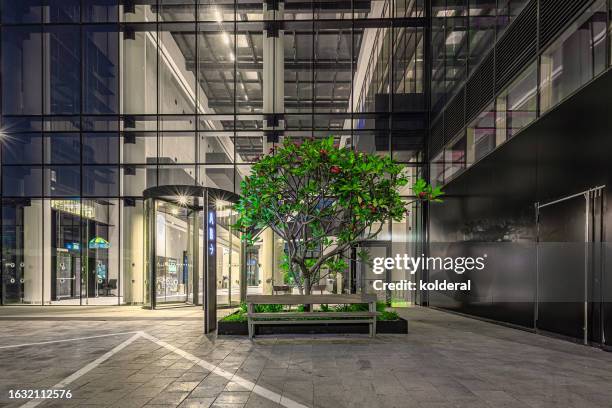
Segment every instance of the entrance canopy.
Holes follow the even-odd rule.
[[[207,194],[212,198],[227,201],[234,203],[238,201],[239,196],[232,192],[216,188],[191,185],[165,185],[147,188],[143,192],[144,199],[153,198],[158,198],[176,202],[177,204],[185,206],[194,206],[203,205],[203,200]]]

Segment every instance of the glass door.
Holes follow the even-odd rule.
[[[147,220],[145,230],[147,247],[147,281],[145,285],[148,290],[147,306],[154,308],[198,303],[199,277],[198,271],[200,234],[202,234],[200,208],[168,200],[156,199],[148,199],[146,206]]]
[[[236,214],[232,207],[232,203],[218,198],[216,202],[217,214],[216,218],[217,242],[217,304],[223,307],[239,305],[242,297],[241,293],[245,291],[242,285],[243,281],[242,277],[243,273],[243,247],[239,233],[233,226],[236,221]]]
[[[212,194],[197,188],[191,188],[187,186],[161,186],[145,191],[145,216],[144,229],[145,263],[146,270],[144,286],[145,294],[145,307],[154,309],[165,306],[173,306],[189,304],[198,305],[202,304],[212,310],[217,307],[238,306],[246,293],[244,248],[239,232],[232,227],[235,222],[235,214],[231,202],[217,196],[222,194],[216,191]],[[216,299],[213,307],[207,302],[212,299]]]

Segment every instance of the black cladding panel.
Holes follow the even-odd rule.
[[[537,328],[575,338],[583,338],[584,316],[585,258],[586,254],[585,237],[585,217],[586,199],[581,196],[540,208],[539,212],[538,279],[539,283],[538,300]]]
[[[606,200],[611,199],[612,177],[612,136],[612,116],[609,111],[612,101],[612,72],[607,72],[598,78],[445,186],[446,197],[443,203],[430,205],[430,252],[432,256],[450,254],[479,254],[486,250],[489,254],[485,272],[471,276],[475,292],[471,297],[458,294],[430,293],[430,304],[500,321],[534,328],[537,265],[535,203],[544,203],[600,185],[607,185]],[[577,323],[581,315],[574,306],[560,304],[543,312],[549,323],[543,322],[549,330],[578,338],[583,337]],[[606,211],[603,218],[602,271],[602,293],[612,293],[612,261],[612,244],[608,241],[612,234],[612,211]],[[576,249],[571,265],[576,268],[581,259],[579,247],[584,244],[584,234],[580,234],[581,209],[573,209],[570,215],[556,215],[560,219],[572,217],[564,235]],[[612,303],[606,300],[598,312],[604,332],[612,333]],[[567,274],[570,263],[560,261],[550,265],[551,270],[563,268],[561,274]],[[580,292],[580,284],[568,275],[563,287],[576,286],[574,293]],[[566,322],[550,323],[563,315],[567,316]],[[612,347],[612,336],[608,335],[607,343]],[[458,279],[469,279],[467,272]],[[543,214],[551,218],[553,213]]]

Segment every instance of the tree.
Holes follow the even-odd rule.
[[[405,167],[395,162],[390,158],[356,152],[347,148],[338,148],[332,137],[324,139],[310,139],[298,144],[287,139],[273,154],[265,156],[253,165],[251,174],[241,183],[242,195],[235,207],[238,215],[235,227],[242,232],[242,239],[251,245],[255,242],[260,231],[270,227],[286,244],[286,254],[283,268],[290,274],[302,293],[310,294],[312,284],[328,275],[345,270],[348,250],[362,242],[375,238],[387,221],[403,219],[407,204],[401,198],[398,190],[409,182],[404,173]],[[433,188],[420,178],[412,187],[419,201],[438,201],[442,193],[439,188]]]

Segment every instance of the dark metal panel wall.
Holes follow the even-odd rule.
[[[454,180],[445,187],[448,196],[444,203],[430,206],[430,252],[432,256],[481,254],[485,251],[489,253],[486,270],[477,274],[465,274],[452,279],[472,279],[473,293],[470,298],[459,294],[430,293],[430,304],[492,319],[534,328],[534,304],[536,289],[536,226],[534,205],[576,193],[600,185],[612,186],[612,134],[612,117],[609,113],[609,107],[612,103],[612,72],[607,72]],[[603,291],[612,295],[612,261],[612,244],[606,241],[602,248]],[[603,327],[608,334],[607,342],[612,346],[612,303],[606,302],[602,305]],[[604,242],[612,235],[612,216],[608,210],[605,215],[603,226]],[[431,279],[442,278],[441,273],[433,272]],[[605,200],[610,200],[610,188],[607,188]]]
[[[519,138],[508,144],[489,156],[445,187],[446,197],[444,203],[430,205],[430,256],[487,256],[485,270],[478,272],[468,272],[458,277],[453,271],[448,275],[438,272],[431,272],[431,280],[447,278],[451,279],[472,280],[472,291],[468,294],[429,293],[431,306],[448,307],[461,312],[529,327],[533,321],[535,290],[535,238],[533,204],[536,200],[536,173],[537,145],[532,138]]]
[[[584,334],[584,294],[585,286],[584,269],[586,252],[585,239],[585,215],[586,201],[583,195],[539,209],[538,250],[538,308],[536,328],[574,338],[582,338]]]

